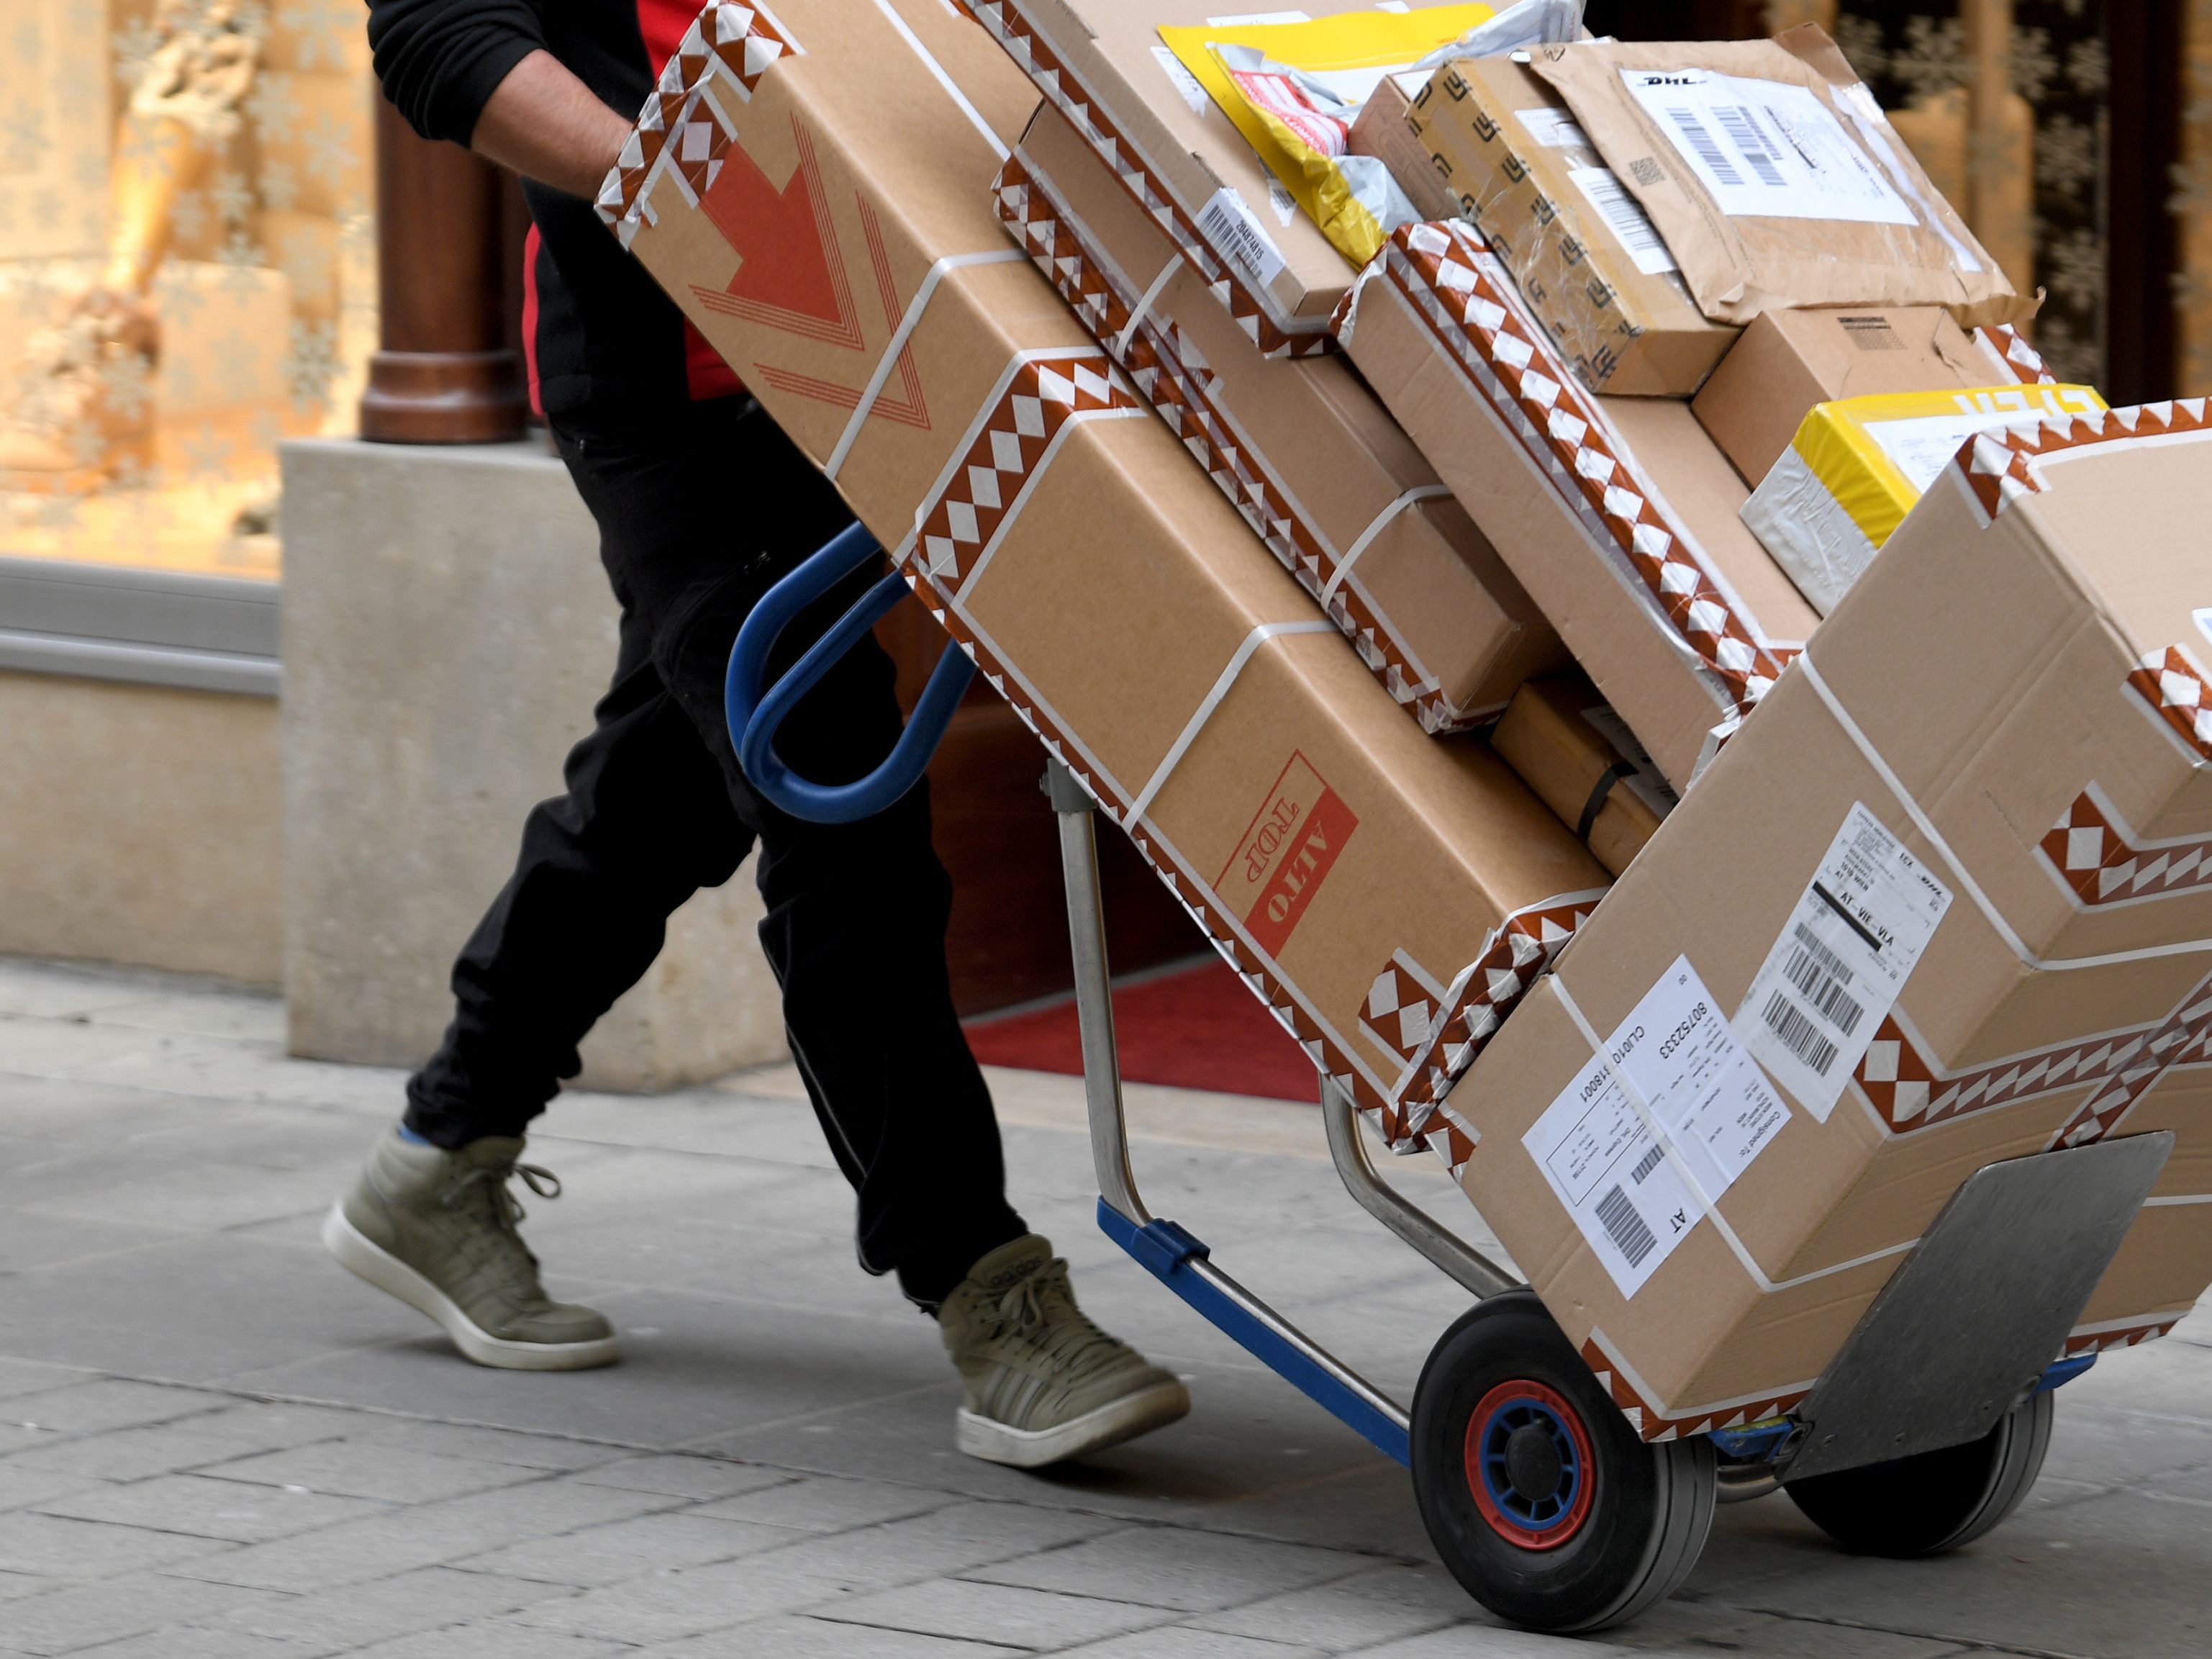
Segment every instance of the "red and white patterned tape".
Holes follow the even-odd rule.
[[[1174,199],[1091,90],[1059,59],[1024,15],[1018,0],[969,0],[964,7],[999,42],[1106,164],[1124,189],[1170,236],[1244,332],[1268,356],[1308,356],[1331,349],[1334,342],[1323,319],[1291,318],[1265,292],[1245,283],[1200,234],[1189,211]]]
[[[2096,908],[2202,892],[2212,887],[2212,833],[2153,841],[2138,839],[2098,786],[2093,784],[2077,798],[2037,846],[2048,868],[2083,908]],[[2179,671],[2161,668],[2179,678],[2187,667],[2185,661]]]
[[[1948,1070],[1931,1056],[1924,1041],[1894,1012],[1884,1018],[1854,1077],[1881,1121],[1893,1133],[1905,1133],[1960,1116],[2075,1090],[2086,1090],[2084,1098],[2055,1136],[2052,1146],[2080,1145],[2106,1133],[2172,1068],[2212,1062],[2212,975],[2191,988],[2166,1017],[2144,1024],[2060,1041],[2035,1049]]]
[[[1326,611],[1388,690],[1432,734],[1468,729],[1495,716],[1498,708],[1462,708],[1445,697],[1433,674],[1423,672],[1388,617],[1353,584],[1335,580],[1342,566],[1336,550],[1300,512],[1279,471],[1235,433],[1211,392],[1211,377],[1190,368],[1178,329],[1148,313],[1131,319],[1141,297],[1118,284],[1053,189],[1018,153],[1002,168],[994,191],[1001,222],[1069,303],[1085,326],[1105,348],[1271,550]]]
[[[1408,302],[1480,395],[1517,436],[1588,537],[1609,540],[1703,666],[1717,680],[1738,718],[1757,704],[1796,653],[1769,642],[1697,560],[1687,532],[1638,483],[1628,459],[1615,453],[1602,416],[1540,328],[1524,311],[1511,282],[1474,228],[1455,221],[1401,228],[1361,281],[1384,280]],[[1336,315],[1339,333],[1356,325],[1357,289]]]

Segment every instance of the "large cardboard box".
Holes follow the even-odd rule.
[[[936,0],[888,0],[887,7],[783,0],[776,12],[717,5],[682,45],[601,203],[627,242],[808,457],[827,472],[957,641],[1127,832],[1316,1060],[1401,1139],[1410,1120],[1400,1100],[1446,1015],[1489,1028],[1589,910],[1607,884],[1602,870],[1505,767],[1475,743],[1439,743],[1421,733],[1167,431],[1000,226],[991,187],[1036,100],[989,37]],[[771,477],[727,479],[732,534]]]
[[[1749,491],[1681,401],[1595,396],[1582,387],[1474,228],[1459,222],[1407,228],[1363,275],[1339,315],[1338,336],[1357,368],[1450,486],[1599,688],[1676,787],[1684,789],[1809,635],[1820,618],[1738,516]],[[1990,336],[1999,357],[2023,381],[2043,377],[2041,361],[2008,331]]]
[[[1226,15],[1207,0],[973,0],[972,12],[1030,75],[1042,94],[1087,138],[1146,213],[1154,215],[1248,333],[1269,354],[1305,355],[1328,349],[1328,318],[1355,275],[1346,259],[1279,187],[1248,141],[1158,38],[1159,27],[1270,21],[1267,14]],[[1415,10],[1443,0],[1411,0]]]
[[[1240,331],[1153,218],[1143,213],[1059,111],[1042,106],[998,181],[1000,218],[1272,551],[1326,610],[1394,696],[1430,732],[1457,731],[1492,720],[1525,678],[1566,665],[1567,658],[1551,627],[1413,444],[1338,358],[1269,359]]]
[[[1607,167],[1552,88],[1522,63],[1492,58],[1455,61],[1439,69],[1413,101],[1407,117],[1413,136],[1467,216],[1514,276],[1524,301],[1589,388],[1614,394],[1687,397],[1696,392],[1736,337],[1735,327],[1708,320],[1684,284],[1674,255],[1640,205]]]
[[[1955,210],[1942,199],[1840,52],[1816,25],[1807,24],[1768,41],[1570,44],[1533,50],[1531,67],[1552,86],[1660,231],[1702,310],[1716,320],[1745,324],[1765,310],[1790,306],[1942,304],[1964,325],[2015,324],[2034,315],[2036,302],[2021,297]]]
[[[1653,1436],[1770,1413],[1806,1392],[1901,1259],[1966,1176],[1988,1162],[2164,1127],[2180,1136],[2151,1202],[2084,1317],[2077,1346],[2169,1328],[2212,1279],[2212,708],[2200,520],[2212,483],[2212,429],[2201,403],[2140,409],[1973,441],[1648,846],[1557,966],[1479,1058],[1449,1103],[1480,1139],[1462,1170],[1465,1188],[1565,1328]]]
[[[1692,402],[1692,411],[1749,487],[1755,489],[1787,449],[1804,417],[1819,404],[1863,396],[1981,388],[2017,380],[1981,335],[1967,335],[1940,307],[1784,309],[1763,313],[1744,331]]]

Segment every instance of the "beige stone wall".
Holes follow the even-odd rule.
[[[317,1058],[410,1066],[433,1049],[452,1011],[447,981],[453,957],[510,872],[526,812],[559,790],[564,752],[584,732],[615,661],[616,608],[597,557],[596,532],[561,465],[534,444],[440,449],[322,441],[287,447],[285,601],[286,981],[292,1052]],[[629,1091],[672,1087],[785,1056],[779,998],[754,933],[761,908],[750,866],[723,888],[701,893],[672,919],[666,947],[642,982],[618,1001],[585,1043],[586,1083]]]
[[[0,672],[0,952],[92,958],[215,974],[272,987],[281,976],[282,940],[280,741],[277,704],[264,699]]]

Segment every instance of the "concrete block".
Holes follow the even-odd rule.
[[[453,957],[509,873],[526,811],[561,788],[561,758],[584,731],[614,664],[617,611],[596,555],[596,531],[558,462],[532,444],[446,449],[317,440],[285,448],[285,975],[293,1054],[374,1064],[416,1064],[434,1047],[451,1012],[446,981]],[[703,1079],[785,1054],[779,1000],[755,936],[760,903],[746,872],[678,911],[654,969],[603,1018],[584,1047],[586,1086],[649,1091]]]
[[[255,984],[276,985],[281,970],[283,925],[279,711],[267,698],[0,671],[0,728],[9,734],[0,761],[0,953],[86,958],[219,975]]]

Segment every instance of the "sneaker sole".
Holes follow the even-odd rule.
[[[484,1331],[425,1276],[368,1238],[345,1217],[342,1206],[334,1206],[325,1219],[320,1237],[328,1252],[349,1272],[431,1317],[444,1329],[465,1358],[486,1367],[524,1370],[562,1370],[587,1369],[609,1364],[618,1358],[618,1346],[613,1336],[576,1343],[534,1343],[497,1338]]]
[[[1022,1431],[962,1407],[956,1413],[956,1443],[958,1451],[984,1461],[1021,1468],[1039,1468],[1112,1447],[1182,1419],[1190,1409],[1189,1394],[1181,1382],[1170,1380],[1110,1402],[1065,1424],[1039,1431]]]

